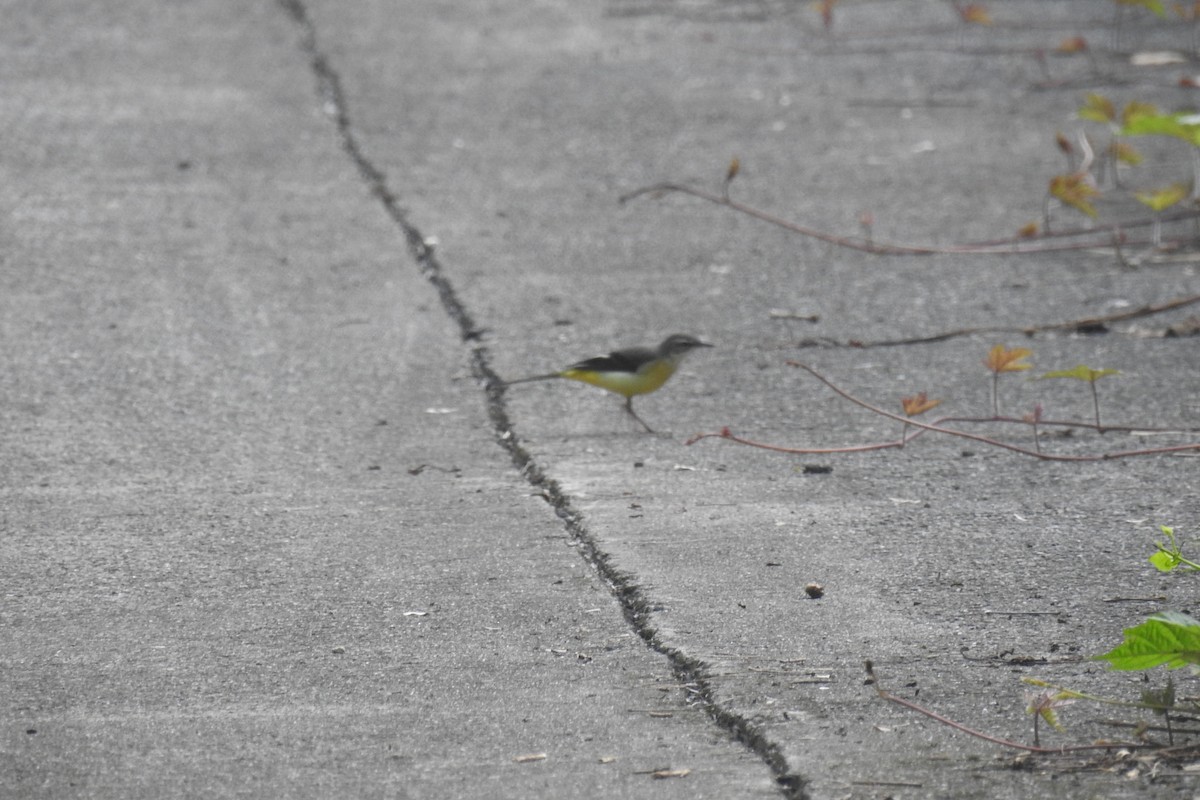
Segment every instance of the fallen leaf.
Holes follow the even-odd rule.
[[[1130,58],[1130,64],[1133,66],[1164,66],[1174,64],[1183,64],[1188,63],[1188,60],[1183,54],[1172,51],[1157,51],[1155,52],[1142,52],[1133,54]]]
[[[1056,49],[1060,53],[1068,54],[1088,51],[1088,45],[1086,39],[1080,35],[1062,40]]]
[[[513,760],[516,763],[526,763],[546,760],[548,756],[543,752],[539,753],[531,753],[519,755],[514,757]]]
[[[993,21],[985,6],[976,3],[972,3],[960,9],[960,15],[964,22],[983,25],[992,25]]]

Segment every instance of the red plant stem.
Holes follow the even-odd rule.
[[[902,421],[906,420],[912,425],[926,430],[948,434],[1047,460],[1075,462],[1107,460],[1124,457],[1191,450],[1200,450],[1200,443],[1088,455],[1060,455],[1041,453],[984,436],[924,423],[895,414],[861,400],[838,387],[814,369],[802,363],[788,360],[788,365],[803,369],[811,374],[840,396],[852,403],[885,417]]]
[[[1030,745],[991,735],[968,727],[913,702],[892,694],[881,687],[875,675],[872,662],[866,661],[865,666],[869,677],[878,695],[883,699],[919,713],[956,730],[998,745],[1040,754],[1062,754],[1098,750],[1110,750],[1115,748],[1134,749],[1144,749],[1154,747],[1150,744],[1117,742],[1101,744],[1068,746],[1055,748],[1048,748]]]
[[[940,247],[934,246],[917,246],[861,240],[830,234],[787,220],[719,194],[715,194],[699,188],[670,182],[665,182],[637,189],[618,198],[623,203],[646,194],[682,193],[722,205],[781,228],[842,247],[875,254],[904,255],[922,255],[968,253],[1006,255],[1080,249],[1108,245],[1150,244],[1149,240],[1135,241],[1124,239],[1123,229],[1153,224],[1153,220],[1139,220],[1094,228],[1054,233],[1035,239],[1014,238],[1006,241],[958,244]],[[1105,233],[1112,234],[1111,240],[1105,243],[1089,242],[1072,242],[1046,243],[1046,239],[1090,236],[1095,237]],[[1171,221],[1197,217],[1196,212],[1187,211],[1163,218]]]
[[[1008,443],[989,437],[927,423],[893,413],[855,397],[839,387],[814,369],[802,363],[789,360],[787,364],[807,371],[844,399],[881,416],[922,429],[898,441],[832,448],[794,448],[757,442],[734,435],[727,426],[718,433],[699,434],[687,439],[686,444],[690,445],[706,438],[721,438],[772,451],[793,454],[828,454],[870,451],[900,447],[925,431],[947,434],[1012,451],[1046,461],[1073,462],[1091,462],[1146,455],[1154,455],[1195,450],[1200,450],[1200,443],[1195,443],[1084,455],[1068,455],[1050,454]],[[995,421],[1019,421],[998,417]]]
[[[1003,416],[987,417],[968,417],[947,416],[937,418],[933,424],[939,426],[947,422],[966,422],[979,423],[983,422],[1027,425],[1031,424],[1029,420],[1019,418]],[[1173,427],[1163,428],[1159,427],[1123,425],[1119,426],[1107,425],[1102,430],[1131,433],[1135,432],[1152,433],[1192,433],[1200,431],[1200,428],[1190,427]],[[1037,422],[1041,426],[1076,428],[1092,430],[1099,430],[1094,422],[1086,422],[1067,420],[1058,420],[1042,419]]]
[[[790,454],[824,455],[829,454],[864,452],[903,447],[905,443],[915,438],[924,431],[919,431],[901,440],[871,444],[846,446],[829,448],[793,448],[756,441],[735,435],[726,427],[716,433],[708,433],[696,434],[686,440],[685,444],[690,445],[707,438],[719,438],[761,449]]]
[[[1017,333],[1029,336],[1043,332],[1066,330],[1074,330],[1144,317],[1200,303],[1200,295],[1192,295],[1173,299],[1159,304],[1152,304],[1109,315],[1020,327],[1002,326],[984,326],[960,328],[927,335],[885,340],[868,341],[856,340],[844,343],[832,341],[828,343],[834,346],[845,346],[860,349],[934,343],[962,336],[987,333]]]

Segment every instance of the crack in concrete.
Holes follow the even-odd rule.
[[[492,368],[487,348],[481,341],[482,332],[444,274],[428,240],[408,218],[388,184],[386,177],[364,153],[353,130],[339,76],[318,46],[315,27],[302,0],[277,0],[301,30],[301,49],[308,55],[325,112],[333,119],[344,151],[353,162],[365,184],[403,234],[409,250],[424,277],[433,285],[447,314],[458,326],[462,340],[470,345],[472,375],[484,385],[489,418],[498,444],[506,451],[526,481],[537,490],[562,521],[572,541],[610,589],[632,630],[652,649],[666,658],[676,681],[690,689],[689,703],[702,705],[713,722],[757,755],[769,768],[786,799],[807,800],[804,777],[791,772],[779,745],[773,742],[746,717],[718,703],[706,663],[663,642],[651,621],[651,605],[635,577],[618,569],[590,532],[557,481],[549,477],[522,445],[513,428],[504,399],[502,381]]]

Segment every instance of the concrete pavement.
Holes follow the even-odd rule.
[[[4,736],[0,794],[24,797],[601,797],[862,797],[1193,796],[1191,775],[1119,777],[1103,770],[1011,769],[1013,754],[884,704],[863,684],[862,659],[871,658],[891,687],[975,728],[1027,740],[1022,675],[1135,698],[1141,677],[1107,673],[1085,658],[1117,644],[1120,630],[1160,608],[1188,608],[1194,588],[1145,564],[1156,524],[1195,528],[1197,459],[1185,456],[1054,465],[928,437],[900,452],[795,459],[686,436],[725,425],[760,439],[827,446],[896,435],[889,425],[853,411],[782,361],[800,357],[877,402],[923,388],[965,414],[984,411],[990,384],[978,361],[996,336],[879,350],[797,348],[809,336],[872,340],[974,325],[1021,325],[1093,315],[1200,292],[1193,258],[1125,269],[1106,251],[1027,257],[879,258],[813,243],[690,199],[616,203],[621,193],[664,178],[717,182],[732,155],[742,159],[739,199],[843,232],[869,209],[878,239],[951,241],[1005,235],[1039,214],[1046,177],[1062,165],[1052,140],[1087,90],[1181,104],[1173,66],[1131,72],[1128,51],[1180,47],[1178,29],[1129,18],[1107,53],[1112,18],[1084,2],[994,4],[1000,28],[959,31],[941,3],[849,3],[829,39],[810,10],[769,3],[448,4],[202,1],[168,9],[150,3],[7,3],[2,36],[7,130],[0,185],[5,356],[2,529]],[[1194,340],[1147,336],[1187,310],[1090,336],[1005,337],[1033,348],[1038,370],[1084,363],[1123,371],[1103,390],[1112,421],[1195,427],[1200,363]],[[679,329],[717,342],[638,410],[670,436],[641,436],[612,397],[568,383],[489,391],[485,384]],[[1066,386],[1008,381],[1004,402],[1085,417],[1088,403]],[[1052,86],[1035,52],[1079,31],[1098,45],[1099,73],[1082,60],[1050,59]],[[1119,736],[1073,706],[1055,744]],[[780,320],[773,308],[821,316],[817,324]],[[802,592],[810,580],[827,587],[819,602]],[[1187,160],[1164,150],[1168,173]]]

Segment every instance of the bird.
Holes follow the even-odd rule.
[[[607,354],[581,360],[559,371],[507,381],[502,386],[561,378],[590,384],[625,397],[624,409],[649,433],[655,432],[632,408],[633,396],[651,393],[662,387],[675,372],[682,360],[694,350],[714,346],[691,335],[677,333],[669,336],[656,346],[643,346],[619,349]]]

